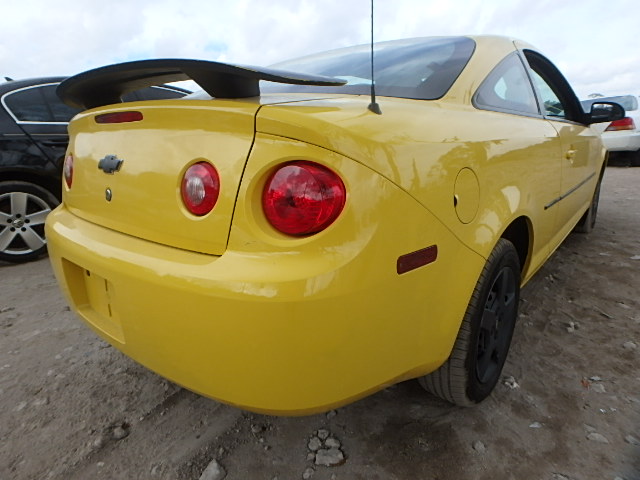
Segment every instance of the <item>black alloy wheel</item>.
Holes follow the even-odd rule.
[[[487,297],[479,328],[476,349],[475,369],[478,382],[482,384],[486,384],[496,378],[496,373],[502,369],[509,347],[513,330],[513,324],[517,311],[517,283],[513,269],[505,266],[500,269]]]
[[[602,179],[604,172],[604,170],[600,175],[589,207],[583,215],[573,230],[578,233],[590,233],[594,229],[597,217]]]
[[[456,405],[469,406],[479,403],[490,394],[499,380],[507,357],[518,313],[520,285],[520,260],[514,245],[506,239],[499,239],[485,264],[472,295],[456,339],[452,352],[446,362],[437,370],[417,380],[429,392]]]

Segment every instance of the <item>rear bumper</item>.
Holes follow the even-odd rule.
[[[608,151],[638,151],[640,148],[640,132],[619,131],[621,132],[605,132],[602,136],[603,142]]]
[[[81,219],[63,203],[46,219],[49,254],[56,276],[73,309],[102,337],[144,366],[197,393],[250,410],[274,414],[306,414],[338,407],[396,382],[433,371],[447,359],[485,259],[463,245],[444,225],[407,193],[360,164],[312,146],[267,138],[249,163],[239,193],[226,250],[220,257],[178,249],[127,235]],[[323,158],[348,182],[349,199],[339,219],[326,230],[307,238],[288,238],[274,231],[260,215],[260,194],[271,165],[292,152],[292,144],[298,158]],[[436,244],[439,251],[435,262],[400,275],[395,271],[398,257]]]
[[[267,258],[248,258],[240,252],[228,251],[221,258],[182,251],[116,233],[79,219],[61,206],[50,215],[47,232],[51,262],[58,280],[75,312],[103,338],[143,365],[189,389],[209,397],[250,410],[275,414],[306,414],[335,408],[403,379],[424,374],[438,367],[448,356],[475,281],[464,281],[463,274],[471,266],[481,267],[483,260],[463,247],[441,245],[437,262],[404,275],[377,275],[375,267],[357,259],[323,274],[305,277],[299,264],[272,265],[279,279],[256,280]],[[453,273],[448,262],[467,267]]]

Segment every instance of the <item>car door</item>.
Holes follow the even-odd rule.
[[[516,178],[516,188],[497,182],[490,189],[502,192],[518,191],[518,196],[526,205],[526,214],[531,220],[534,232],[531,249],[531,271],[535,271],[550,254],[550,246],[557,227],[557,205],[550,205],[560,194],[561,144],[557,131],[542,116],[537,99],[523,60],[518,53],[514,52],[501,61],[482,83],[474,96],[473,103],[477,108],[497,113],[478,115],[479,129],[490,127],[490,131],[500,132],[500,138],[492,139],[490,143],[505,151],[505,155],[497,155],[501,162],[491,162],[485,168],[486,176],[493,179]]]
[[[557,232],[553,241],[555,245],[559,244],[574,227],[591,201],[596,183],[599,179],[600,165],[602,161],[599,135],[587,125],[582,123],[584,116],[582,107],[566,80],[551,62],[536,52],[524,50],[524,53],[530,68],[531,75],[543,115],[558,133],[562,149],[561,162],[560,195],[552,202],[558,205]]]
[[[20,157],[19,162],[28,162],[37,161],[43,163],[42,168],[44,172],[58,176],[68,142],[67,127],[69,121],[79,110],[69,107],[60,101],[55,92],[58,83],[48,83],[26,87],[12,91],[3,96],[2,103],[7,112],[13,119],[18,129],[13,137],[14,145],[25,144],[21,150],[26,154]]]

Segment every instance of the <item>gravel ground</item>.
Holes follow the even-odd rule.
[[[46,258],[26,265],[0,264],[0,479],[158,479],[247,480],[329,479],[548,480],[640,480],[640,218],[640,168],[610,168],[606,170],[597,229],[590,235],[571,235],[523,291],[520,317],[502,382],[487,402],[472,408],[456,408],[426,394],[414,381],[402,383],[334,412],[299,418],[279,418],[248,413],[195,395],[151,373],[99,339],[70,312],[59,292]],[[309,365],[310,374],[322,365]]]

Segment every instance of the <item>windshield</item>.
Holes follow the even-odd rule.
[[[467,64],[475,48],[475,42],[467,37],[433,37],[392,41],[375,44],[374,57],[376,94],[382,96],[431,100],[440,98],[446,93]],[[260,88],[262,92],[312,92],[345,93],[366,95],[370,93],[371,78],[370,45],[360,45],[321,53],[272,65],[273,68],[303,73],[336,77],[348,81],[346,85],[338,87],[301,86],[268,82],[261,82]]]

